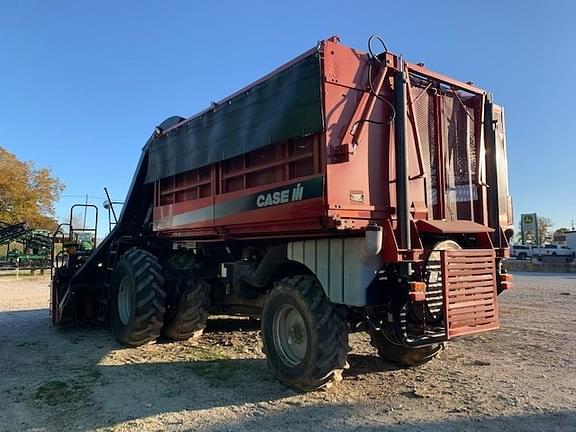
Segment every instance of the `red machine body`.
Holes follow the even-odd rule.
[[[339,232],[361,230],[372,222],[383,224],[387,230],[385,254],[394,261],[403,260],[401,248],[395,247],[396,207],[395,137],[393,131],[393,72],[399,70],[400,58],[390,53],[382,54],[380,68],[372,68],[367,54],[342,45],[334,38],[323,42],[319,49],[303,54],[300,58],[319,53],[322,73],[321,88],[324,130],[307,136],[290,139],[213,164],[155,181],[154,230],[165,236],[180,238],[240,238],[335,235]],[[511,207],[506,184],[494,185],[499,191],[497,224],[489,224],[489,182],[487,170],[489,154],[484,144],[485,108],[490,96],[484,90],[433,72],[420,65],[404,62],[403,68],[407,89],[406,93],[407,139],[410,212],[413,232],[469,232],[478,234],[496,231],[498,239],[497,255],[504,256],[508,248],[501,232],[512,225]],[[506,163],[502,108],[493,107],[502,137],[498,156],[501,165]],[[305,190],[314,189],[315,193],[299,196],[298,185]],[[411,249],[417,253],[423,249],[417,241]],[[297,59],[278,70],[290,68]],[[404,258],[416,258],[406,251]],[[369,75],[373,81],[373,93],[370,88]],[[375,102],[384,97],[389,103]],[[216,105],[226,104],[233,96]]]

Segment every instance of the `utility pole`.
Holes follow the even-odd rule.
[[[84,213],[83,226],[83,230],[85,230],[86,225],[87,213],[88,195],[87,193],[85,197],[85,202]]]

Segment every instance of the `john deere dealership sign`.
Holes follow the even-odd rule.
[[[521,226],[522,242],[523,244],[527,242],[532,243],[539,245],[540,241],[538,233],[537,213],[531,214],[521,214]]]

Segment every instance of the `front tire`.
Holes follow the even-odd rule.
[[[321,286],[314,276],[305,275],[285,278],[276,285],[269,295],[264,306],[261,321],[263,343],[269,367],[278,380],[287,386],[299,391],[310,391],[330,387],[333,383],[342,380],[342,370],[347,366],[348,340],[348,325],[331,302],[327,299]]]
[[[443,348],[443,344],[434,344],[429,346],[417,347],[409,347],[393,343],[387,336],[380,331],[372,329],[369,333],[371,340],[371,345],[376,348],[380,357],[392,363],[407,367],[414,367],[419,366],[432,360]]]
[[[164,279],[162,275],[162,269],[156,257],[149,252],[134,248],[124,254],[119,260],[113,275],[112,288],[112,302],[111,325],[114,336],[121,344],[132,347],[139,346],[153,341],[159,337],[163,323],[166,295],[164,288]]]

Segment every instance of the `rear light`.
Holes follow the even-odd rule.
[[[409,296],[410,300],[418,302],[425,301],[426,297],[426,284],[423,282],[417,281],[409,282]]]
[[[503,273],[505,274],[500,274],[500,285],[502,290],[507,290],[512,288],[512,284],[513,278],[511,274]]]

